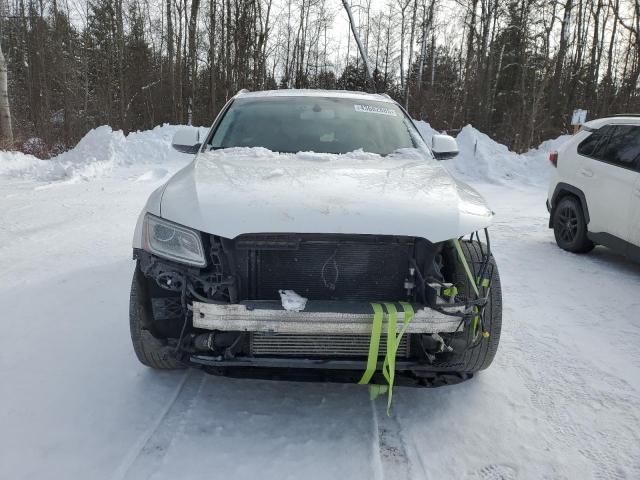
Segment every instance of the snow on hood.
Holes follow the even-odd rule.
[[[417,150],[407,149],[385,157],[360,151],[339,155],[304,152],[296,154],[278,154],[262,148],[234,148],[199,154],[191,164],[176,174],[167,184],[161,200],[161,217],[202,231],[230,238],[246,233],[343,233],[420,236],[435,242],[449,239],[488,226],[492,215],[481,196],[467,185],[452,178],[443,166]]]

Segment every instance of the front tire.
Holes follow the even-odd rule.
[[[144,282],[144,276],[136,265],[131,287],[129,316],[130,322],[130,332],[134,350],[139,361],[146,366],[156,369],[166,370],[181,369],[186,367],[175,357],[174,349],[168,345],[166,340],[155,337],[150,330],[153,321],[151,308]]]
[[[496,354],[500,339],[502,322],[502,301],[500,275],[494,257],[491,256],[486,272],[490,275],[490,287],[487,304],[484,309],[483,319],[484,331],[489,337],[481,337],[476,341],[470,328],[465,333],[467,345],[475,343],[473,347],[466,349],[463,358],[463,373],[472,374],[489,367]],[[466,261],[475,279],[480,273],[480,267],[487,252],[487,246],[477,241],[460,241],[460,245]],[[462,264],[456,254],[455,275],[455,283],[458,287],[460,293],[468,299],[475,298],[475,292]],[[486,288],[478,287],[482,296],[486,294]]]
[[[588,237],[587,224],[584,215],[582,207],[578,199],[572,196],[563,197],[554,210],[552,221],[556,243],[560,248],[573,253],[586,253],[592,251],[595,245]]]

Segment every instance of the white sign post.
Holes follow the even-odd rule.
[[[571,123],[574,127],[574,133],[578,133],[577,132],[580,126],[581,125],[586,122],[587,115],[588,111],[586,110],[580,109],[576,109],[573,111]]]

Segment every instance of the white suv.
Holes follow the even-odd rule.
[[[549,227],[553,228],[557,244],[565,250],[577,253],[590,252],[597,243],[612,248],[631,258],[640,259],[640,116],[625,115],[595,120],[585,123],[580,131],[557,151],[550,154],[550,160],[555,167],[548,192],[547,207],[550,213]]]

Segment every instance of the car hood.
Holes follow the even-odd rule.
[[[198,154],[194,161],[171,178],[166,185],[162,196],[160,212],[163,218],[208,233],[230,238],[247,233],[337,233],[418,236],[435,242],[454,238],[488,226],[491,222],[492,213],[481,196],[469,186],[451,177],[443,166],[418,150],[406,149],[385,157],[360,151],[339,155],[310,153],[280,154],[261,148],[234,148]]]

